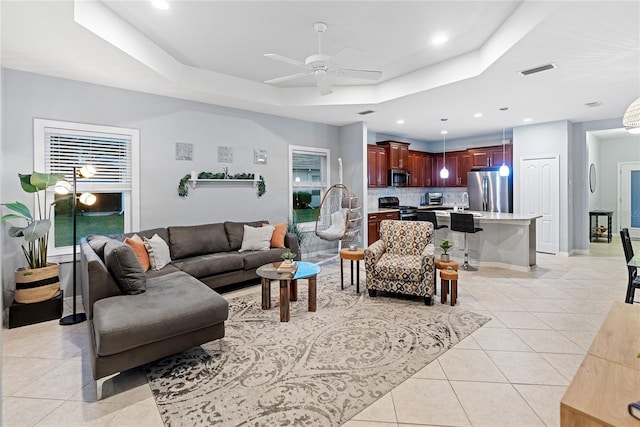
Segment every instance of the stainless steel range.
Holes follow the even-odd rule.
[[[388,196],[384,197],[380,197],[378,200],[378,208],[394,209],[398,209],[400,216],[400,220],[417,220],[417,206],[404,206],[400,204],[398,197],[392,196]]]

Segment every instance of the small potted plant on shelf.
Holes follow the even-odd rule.
[[[449,262],[450,260],[450,256],[448,252],[452,247],[452,245],[450,241],[445,239],[441,242],[440,247],[443,251],[441,255],[441,261],[445,262]]]

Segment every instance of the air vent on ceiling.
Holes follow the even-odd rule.
[[[524,76],[526,76],[537,73],[553,69],[557,67],[554,63],[551,63],[525,70],[519,72]]]
[[[360,115],[366,115],[376,112],[373,110],[366,110],[361,112],[357,113]]]
[[[600,101],[592,101],[594,102],[590,102],[583,104],[587,107],[592,108],[603,106],[603,103]]]

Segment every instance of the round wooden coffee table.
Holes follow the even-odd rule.
[[[320,266],[308,262],[296,261],[296,268],[295,272],[277,272],[281,262],[267,264],[257,268],[256,273],[261,277],[262,299],[262,309],[267,310],[271,308],[271,280],[278,280],[280,285],[279,299],[280,311],[280,322],[288,322],[290,318],[289,301],[297,301],[297,281],[300,279],[308,279],[308,311],[312,312],[316,312],[316,276],[321,270]]]
[[[343,260],[345,259],[351,261],[351,286],[353,286],[353,261],[356,261],[356,290],[359,294],[359,274],[360,270],[359,266],[359,262],[364,259],[364,248],[358,248],[355,250],[351,250],[347,248],[340,251],[340,262],[341,284],[341,289],[344,289],[343,270]]]

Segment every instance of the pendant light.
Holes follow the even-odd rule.
[[[503,152],[503,162],[499,169],[499,175],[505,177],[509,176],[510,174],[510,170],[506,163],[505,146],[506,142],[505,135],[505,114],[508,109],[508,107],[503,107],[499,109],[502,113],[503,117],[503,136],[502,140]]]
[[[638,98],[628,107],[624,114],[623,119],[623,126],[631,133],[636,134],[640,134],[640,98]]]
[[[441,133],[443,136],[443,166],[439,174],[441,179],[448,179],[449,175],[449,171],[446,167],[446,157],[445,159],[446,151],[446,134],[449,133],[445,130],[442,130]],[[443,123],[447,121],[449,119],[445,118],[440,119]]]

